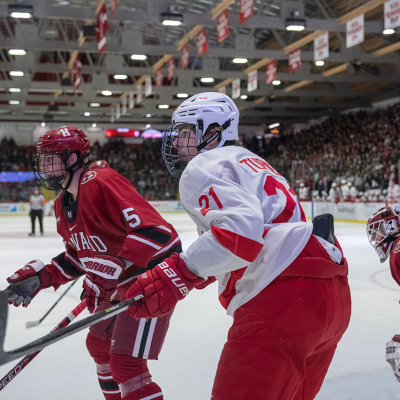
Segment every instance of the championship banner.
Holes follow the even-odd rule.
[[[133,109],[134,107],[134,92],[130,91],[132,92],[129,92],[129,109]]]
[[[106,33],[108,30],[108,19],[105,5],[104,3],[97,15],[96,34],[96,38],[98,42],[98,46],[99,54],[100,54],[105,50],[106,44]]]
[[[188,67],[189,63],[189,45],[187,42],[181,49],[181,69],[185,69]]]
[[[229,36],[229,22],[228,9],[225,9],[217,18],[217,24],[218,42],[222,42],[223,40]]]
[[[274,60],[272,61],[266,65],[266,82],[267,84],[272,83],[275,79],[276,81],[277,71],[277,60]]]
[[[111,0],[110,2],[110,6],[111,16],[114,16],[117,10],[118,6],[118,0]]]
[[[142,101],[143,96],[143,92],[142,85],[138,86],[137,87],[137,93],[136,100],[139,105]]]
[[[119,119],[121,115],[121,110],[119,102],[116,106],[116,119]]]
[[[361,43],[364,41],[364,14],[361,15],[351,20],[346,23],[346,47],[349,48]]]
[[[206,34],[206,30],[205,28],[197,34],[196,39],[196,43],[198,55],[199,56],[204,53],[207,53],[208,51],[208,47]]]
[[[252,71],[248,74],[248,78],[247,91],[250,92],[251,92],[257,89],[258,83],[258,72],[259,71],[255,70],[253,71]]]
[[[147,76],[145,80],[145,96],[147,97],[151,95],[152,93],[152,81],[150,76]]]
[[[174,77],[175,73],[175,66],[174,57],[171,57],[168,61],[167,66],[168,76],[168,80],[170,80]]]
[[[156,71],[156,75],[155,79],[156,83],[156,87],[162,87],[163,85],[163,81],[162,68],[158,68]]]
[[[222,86],[224,87],[220,87],[218,90],[218,92],[226,95],[226,86]]]
[[[241,0],[240,8],[239,23],[241,24],[251,17],[253,14],[253,0]]]
[[[326,33],[318,37],[314,40],[314,61],[317,61],[325,59],[330,56],[329,55],[329,34],[327,31]]]
[[[293,73],[301,69],[301,49],[299,48],[289,53],[289,73]]]
[[[71,78],[71,82],[73,83],[76,90],[79,90],[80,88],[81,80],[82,62],[81,64],[79,53],[75,60],[71,69],[71,75],[70,73]]]
[[[232,82],[232,99],[235,99],[239,97],[240,95],[241,82],[240,79],[237,79]]]
[[[127,97],[124,97],[122,100],[122,115],[126,114],[127,112],[127,99],[128,101]]]
[[[384,3],[384,28],[386,29],[391,28],[395,28],[399,26],[400,26],[400,0],[391,0]]]

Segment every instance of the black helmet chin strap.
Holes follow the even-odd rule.
[[[231,121],[229,118],[222,126],[222,131],[217,131],[212,135],[196,147],[196,148],[198,151],[199,152],[203,149],[216,138],[225,130],[230,126],[231,122]],[[201,129],[203,129],[203,122],[202,120],[198,120],[198,124]]]
[[[76,162],[69,167],[66,166],[65,170],[69,173],[69,178],[67,183],[65,187],[61,186],[61,189],[67,191],[70,186],[72,182],[73,177],[76,171],[83,166],[84,162],[84,159],[89,156],[89,153],[85,153],[84,155],[78,158]]]

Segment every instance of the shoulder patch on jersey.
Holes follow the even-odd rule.
[[[97,172],[95,171],[89,170],[84,176],[81,182],[81,184],[84,184],[93,179],[97,176]]]
[[[399,240],[393,250],[394,253],[396,253],[400,252],[400,240]]]

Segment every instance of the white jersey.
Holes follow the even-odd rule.
[[[297,197],[286,180],[264,160],[255,154],[241,147],[228,146],[203,153],[191,160],[181,177],[179,187],[182,204],[195,223],[201,236],[181,255],[189,269],[196,275],[204,278],[215,276],[219,282],[219,299],[229,315],[233,315],[234,311],[259,293],[295,260],[309,240],[313,228],[312,223],[307,223]]]

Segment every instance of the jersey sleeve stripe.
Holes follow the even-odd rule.
[[[71,255],[66,252],[65,255],[66,259],[67,258],[74,264],[81,269],[84,269],[83,265],[72,257]]]
[[[54,260],[53,258],[52,263],[62,274],[63,275],[67,278],[69,279],[73,279],[74,277],[66,273],[62,267],[55,261],[55,258]]]
[[[147,240],[141,238],[132,234],[127,236],[128,238],[133,239],[146,244],[158,250],[162,249],[161,248],[161,246],[156,245],[153,243]]]
[[[139,235],[151,240],[159,243],[164,245],[168,243],[171,239],[171,235],[157,230],[152,227],[148,227],[144,228],[136,229],[133,233]]]
[[[253,262],[256,258],[261,250],[263,246],[263,244],[228,230],[221,228],[216,227],[212,227],[211,230],[214,236],[220,244],[237,256],[249,262]]]
[[[169,229],[163,226],[159,225],[160,226],[156,226],[154,227],[160,229],[170,232],[171,233],[173,232]]]
[[[154,257],[159,255],[167,251],[168,250],[178,242],[180,241],[180,239],[178,236],[174,241],[167,246],[158,251],[155,255],[154,253]]]
[[[72,278],[76,278],[83,275],[85,273],[82,271],[83,267],[77,268],[73,263],[66,259],[65,255],[68,253],[62,253],[57,256],[53,258],[52,263],[57,262],[57,265],[64,271],[68,274],[69,274],[69,279]],[[76,261],[71,257],[72,259],[75,263],[76,265]]]

